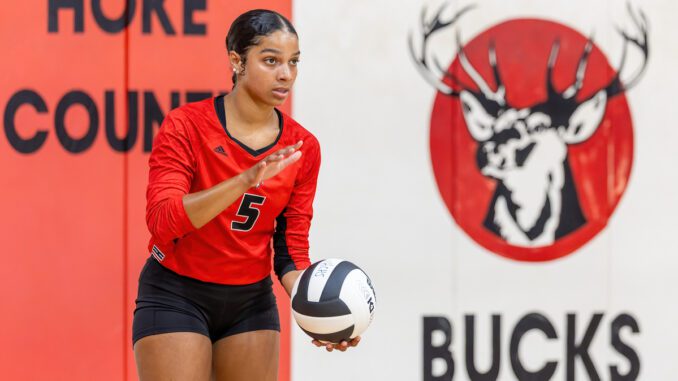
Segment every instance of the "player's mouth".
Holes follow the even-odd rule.
[[[287,88],[279,87],[281,88],[277,88],[273,89],[273,93],[275,97],[282,99],[286,98],[287,97],[289,93],[289,89]]]

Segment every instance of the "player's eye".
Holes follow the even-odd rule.
[[[300,60],[297,58],[290,60],[290,64],[294,65],[294,66],[298,65],[298,64]]]
[[[276,63],[276,59],[272,57],[267,57],[263,59],[266,64],[273,65]]]

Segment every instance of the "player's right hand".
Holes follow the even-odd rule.
[[[250,187],[257,187],[264,181],[275,176],[287,167],[297,161],[301,158],[301,151],[297,150],[302,146],[303,141],[300,141],[295,144],[285,147],[269,155],[252,167],[245,171],[240,175],[243,181]]]
[[[313,340],[312,342],[315,346],[320,347],[324,347],[328,352],[332,352],[335,348],[336,349],[342,352],[346,351],[350,347],[356,347],[360,341],[362,337],[358,336],[348,341],[344,340],[339,343],[335,344],[331,343],[324,344],[317,340]]]

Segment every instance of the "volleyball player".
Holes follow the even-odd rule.
[[[320,148],[316,138],[292,119],[275,108],[285,101],[296,78],[300,52],[297,33],[289,21],[276,12],[255,9],[242,14],[231,25],[226,41],[235,86],[231,93],[180,107],[168,113],[155,140],[149,163],[146,220],[152,236],[149,245],[150,256],[141,273],[133,325],[134,352],[140,380],[273,380],[277,379],[280,324],[270,276],[272,251],[275,272],[288,294],[301,271],[309,266],[308,237],[320,160]],[[325,347],[329,351],[358,345],[358,339]]]

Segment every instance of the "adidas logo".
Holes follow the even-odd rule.
[[[228,156],[223,147],[221,146],[222,145],[218,146],[213,150],[217,153],[221,154],[225,156]]]

